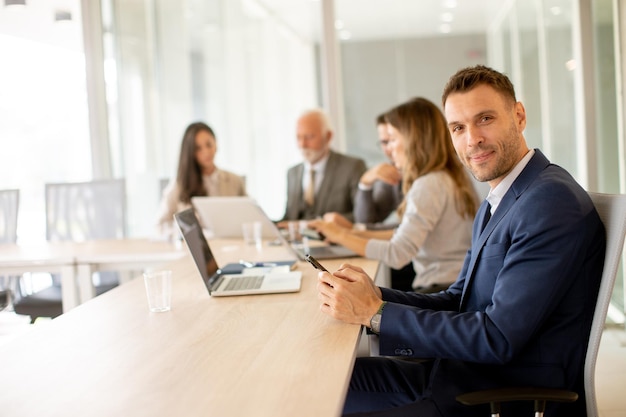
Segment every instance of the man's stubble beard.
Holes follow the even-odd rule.
[[[487,182],[506,176],[514,167],[518,161],[518,157],[522,143],[521,138],[513,121],[507,135],[508,141],[501,142],[501,146],[497,155],[497,159],[495,167],[488,172],[481,174],[482,171],[475,170],[466,160],[466,165],[476,180],[482,182]],[[479,147],[478,150],[491,150],[494,148],[483,148]]]

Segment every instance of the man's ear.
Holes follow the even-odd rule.
[[[515,111],[517,123],[518,130],[520,133],[523,132],[526,126],[526,114],[524,105],[520,102],[516,102],[515,107]]]
[[[330,143],[333,137],[333,132],[332,130],[328,130],[327,134],[326,135],[326,142],[329,143]]]

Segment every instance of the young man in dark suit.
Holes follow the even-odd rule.
[[[484,66],[462,69],[450,79],[443,92],[443,108],[458,156],[479,181],[489,182],[490,190],[474,221],[472,243],[457,281],[447,291],[426,295],[379,288],[359,269],[346,264],[333,274],[320,273],[318,287],[322,311],[342,321],[364,325],[379,335],[380,355],[435,359],[418,363],[381,357],[357,359],[344,409],[345,415],[390,416],[489,416],[489,406],[467,407],[455,402],[456,395],[474,390],[508,386],[542,386],[576,391],[580,398],[574,403],[548,403],[546,416],[586,416],[583,383],[583,365],[595,303],[602,272],[605,249],[605,231],[589,196],[563,168],[550,163],[540,151],[528,149],[523,133],[526,123],[525,107],[516,100],[513,85],[505,75]],[[503,411],[503,415],[516,416],[532,414],[532,405],[516,405]]]

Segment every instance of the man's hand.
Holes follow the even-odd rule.
[[[318,273],[318,297],[322,302],[321,311],[337,319],[347,323],[369,326],[371,318],[378,310],[383,301],[380,289],[374,285],[373,281],[361,268],[344,263],[335,273],[322,272]]]
[[[393,165],[389,163],[381,163],[366,171],[361,177],[359,182],[366,186],[372,186],[373,183],[378,180],[382,181],[391,185],[398,185],[402,178],[400,173],[398,169]]]
[[[330,212],[323,215],[323,220],[327,222],[334,223],[342,227],[350,229],[353,227],[353,223],[349,220],[339,213],[335,212]]]
[[[289,222],[291,221],[284,220],[282,221],[280,221],[276,222],[276,226],[280,229],[288,229],[289,227]]]
[[[315,230],[319,233],[324,236],[325,241],[333,243],[340,243],[342,239],[346,234],[351,232],[351,228],[342,227],[336,223],[334,223],[322,220],[314,220],[309,223],[309,227]]]

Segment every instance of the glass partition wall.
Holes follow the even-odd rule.
[[[55,9],[45,4],[34,9],[32,7],[0,4],[0,147],[0,189],[20,189],[20,202],[17,231],[19,242],[45,240],[45,221],[44,182],[84,181],[89,179],[92,171],[88,113],[81,24],[80,0],[69,0],[63,3],[64,16],[55,15]]]
[[[540,147],[552,161],[566,168],[587,190],[613,193],[624,192],[625,187],[619,161],[624,138],[618,134],[617,100],[618,96],[614,42],[615,32],[613,23],[616,10],[611,0],[583,1],[546,0],[530,2],[518,0],[509,3],[492,25],[488,33],[490,62],[512,76],[521,100],[525,103],[529,121],[525,133],[530,146]],[[623,279],[617,279],[613,299],[613,305],[609,312],[609,320],[624,322],[624,296]]]
[[[116,75],[107,86],[110,118],[116,175],[133,174],[128,188],[139,190],[144,198],[129,202],[129,218],[136,223],[128,226],[137,233],[151,233],[159,197],[158,179],[175,177],[183,131],[193,121],[204,121],[215,130],[218,147],[216,161],[218,166],[246,177],[248,194],[257,199],[273,219],[283,217],[287,167],[299,160],[294,134],[297,114],[307,108],[318,106],[317,43],[306,26],[293,24],[287,16],[278,16],[260,2],[219,0],[174,2],[165,1],[139,2],[104,0],[103,5],[110,10],[110,21],[105,23],[108,48],[106,60]]]
[[[585,140],[583,132],[577,130],[576,93],[582,87],[575,83],[575,72],[582,70],[574,52],[576,41],[574,37],[574,2],[559,2],[560,6],[551,6],[543,2],[514,1],[509,3],[508,9],[504,9],[497,20],[492,23],[488,37],[490,44],[489,54],[491,65],[509,74],[516,87],[518,99],[524,103],[528,114],[528,121],[525,134],[530,146],[540,148],[551,159],[568,169],[579,181],[587,179],[580,174],[584,170],[577,162],[577,143]]]
[[[346,141],[348,151],[365,159],[370,166],[385,160],[379,146],[375,126],[376,117],[388,109],[413,97],[425,97],[440,106],[442,89],[449,77],[462,67],[488,63],[488,58],[485,28],[492,19],[493,11],[502,8],[500,1],[465,2],[443,1],[413,2],[393,0],[386,2],[357,2],[353,0],[335,0],[338,38],[340,46]],[[353,12],[357,6],[360,12],[356,17]]]

